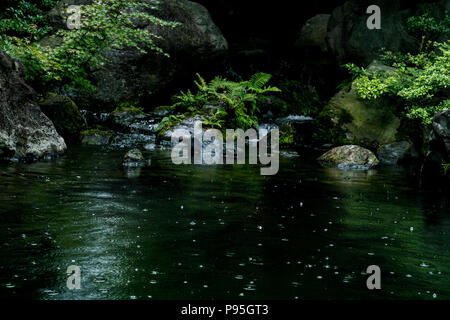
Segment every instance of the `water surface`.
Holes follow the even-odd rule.
[[[235,166],[174,166],[170,160],[170,151],[157,149],[146,153],[152,162],[150,167],[129,171],[122,169],[121,162],[124,152],[98,147],[74,147],[63,157],[55,161],[30,164],[0,164],[0,296],[43,299],[449,299],[450,245],[450,216],[441,196],[418,191],[417,180],[412,170],[400,168],[380,168],[366,172],[349,172],[322,168],[314,162],[292,152],[282,152],[278,176],[260,176],[259,167],[247,165]],[[379,265],[382,272],[382,290],[373,291],[367,290],[365,269],[370,265]],[[82,276],[82,289],[70,291],[66,286],[66,270],[69,265],[80,265]]]

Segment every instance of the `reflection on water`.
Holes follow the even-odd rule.
[[[147,151],[153,162],[150,167],[130,171],[120,168],[122,152],[80,147],[70,150],[68,155],[56,161],[31,164],[0,165],[0,297],[13,296],[38,299],[150,299],[367,299],[386,298],[441,299],[450,298],[449,276],[450,270],[450,215],[443,196],[418,193],[414,175],[406,169],[381,168],[365,172],[348,172],[332,169],[324,169],[292,152],[282,152],[279,174],[275,176],[261,176],[257,166],[176,166],[171,164],[169,151],[157,150]],[[380,266],[382,273],[382,290],[370,291],[366,288],[366,267],[374,264]],[[82,290],[68,290],[66,286],[66,270],[69,265],[81,266]]]

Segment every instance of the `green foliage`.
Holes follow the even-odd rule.
[[[420,53],[416,55],[408,54],[403,55],[386,52],[382,55],[383,62],[388,63],[397,69],[395,71],[383,70],[376,71],[359,68],[354,65],[347,65],[347,69],[354,75],[354,84],[359,95],[362,99],[373,100],[385,96],[390,96],[400,100],[405,107],[406,116],[413,119],[421,119],[425,125],[431,122],[433,114],[439,111],[449,109],[450,74],[450,42],[444,43],[434,43],[434,50],[426,53]]]
[[[136,22],[145,23],[150,23],[171,28],[177,27],[179,23],[166,21],[152,16],[149,11],[158,9],[158,0],[151,1],[137,0],[130,1],[126,0],[94,0],[92,4],[82,6],[82,12],[81,29],[67,30],[59,30],[56,35],[61,39],[61,44],[53,48],[49,47],[43,47],[27,38],[21,38],[14,36],[3,36],[0,42],[0,49],[6,50],[9,54],[22,60],[27,68],[28,81],[35,82],[45,88],[53,84],[63,84],[70,88],[77,88],[85,90],[93,90],[89,75],[107,62],[102,50],[134,49],[142,53],[153,51],[168,56],[162,49],[155,44],[155,40],[162,38],[146,29],[136,28]]]
[[[8,36],[13,36],[27,38],[31,40],[38,40],[53,30],[51,27],[45,24],[45,19],[44,15],[46,11],[50,9],[57,4],[58,0],[45,0],[31,1],[21,0],[12,2],[0,15],[0,33],[3,37]],[[6,5],[8,5],[8,1],[6,1]]]
[[[123,101],[119,103],[113,112],[127,112],[137,114],[142,114],[145,112],[141,109],[143,108],[138,107],[140,100],[141,99],[137,98],[136,99],[129,101]]]
[[[163,118],[159,124],[156,129],[156,133],[157,131],[160,136],[162,134],[182,121],[184,121],[183,120],[185,116],[183,115],[178,116],[174,115],[170,115],[168,116]]]
[[[257,116],[260,111],[258,107],[258,99],[263,98],[268,93],[280,92],[279,88],[266,86],[271,78],[271,74],[261,73],[257,73],[251,77],[249,81],[235,82],[218,77],[215,78],[208,83],[198,74],[195,83],[198,89],[195,94],[189,90],[173,97],[174,102],[173,108],[181,112],[188,112],[192,114],[206,114],[203,124],[209,126],[217,128],[223,128],[226,124],[228,128],[239,128],[246,129],[258,126]],[[207,111],[205,106],[215,106],[217,110],[212,114]]]
[[[279,130],[280,135],[279,140],[280,145],[290,145],[294,143],[294,141],[293,130],[291,126],[287,124],[283,125],[282,125]]]
[[[320,101],[319,97],[316,91],[310,89],[300,82],[293,80],[285,80],[279,83],[279,87],[282,91],[280,95],[281,100],[285,102],[285,104],[283,112],[289,114],[296,114],[313,117],[319,114],[322,109],[322,105]]]
[[[438,21],[427,12],[426,11],[423,15],[419,16],[414,16],[407,19],[407,25],[409,32],[421,40],[421,49],[423,48],[425,43],[428,43],[433,41],[437,41],[441,35],[446,35],[450,34],[450,17],[446,11],[445,18],[440,21]]]

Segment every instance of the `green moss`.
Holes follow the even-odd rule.
[[[85,127],[85,122],[79,111],[77,105],[68,97],[58,95],[54,93],[49,93],[39,103],[42,111],[52,120],[58,133],[66,140],[73,141],[77,140],[79,134]]]
[[[90,129],[88,130],[83,131],[79,134],[82,136],[90,136],[94,135],[107,136],[112,136],[112,132],[109,130],[94,129]]]
[[[153,111],[156,112],[162,111],[166,111],[170,112],[173,111],[174,107],[172,106],[160,106],[156,107]]]
[[[120,105],[112,112],[114,113],[125,112],[133,114],[144,114],[144,111],[140,108],[134,106],[130,106]]]

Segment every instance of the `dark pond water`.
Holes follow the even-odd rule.
[[[258,166],[176,166],[171,163],[169,151],[156,150],[148,153],[152,160],[150,167],[128,172],[119,166],[124,152],[97,148],[71,148],[67,155],[55,161],[26,164],[0,164],[0,296],[40,299],[384,299],[450,299],[450,293],[450,211],[442,205],[442,199],[418,191],[416,179],[410,170],[398,168],[381,168],[367,172],[347,172],[319,167],[315,162],[283,152],[278,176],[260,176]],[[366,288],[366,267],[376,264],[380,266],[382,274],[382,290],[370,291]],[[69,264],[81,267],[81,290],[69,290],[66,286],[66,271]]]

